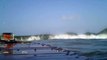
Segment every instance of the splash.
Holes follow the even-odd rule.
[[[107,39],[107,34],[103,34],[95,35],[94,34],[88,35],[82,34],[74,35],[64,34],[60,34],[58,35],[50,36],[50,39]]]
[[[92,35],[80,34],[76,35],[64,34],[58,34],[56,35],[48,35],[50,36],[46,39],[107,39],[107,34],[101,34],[97,35],[91,34]],[[40,40],[47,40],[42,38],[47,36],[40,37],[42,36],[37,35],[39,36],[30,36],[27,40],[27,41]]]
[[[28,38],[27,41],[38,40],[40,40],[40,37],[38,36],[32,36]]]

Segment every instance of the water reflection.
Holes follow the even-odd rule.
[[[13,54],[13,50],[10,48],[14,48],[12,47],[16,44],[5,44],[5,46],[1,48],[1,53],[5,55],[9,55]]]

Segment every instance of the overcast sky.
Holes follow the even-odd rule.
[[[107,0],[0,0],[0,33],[7,32],[12,32],[18,35],[23,35],[40,34],[49,33],[54,34],[70,32],[80,33],[89,32],[95,32],[95,33],[100,31],[105,28],[107,28]]]

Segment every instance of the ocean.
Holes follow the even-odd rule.
[[[107,60],[107,39],[56,39],[52,40],[41,40],[37,42],[49,44],[55,46],[60,47],[71,50],[71,51],[75,51],[79,52],[83,55],[87,56],[93,59],[94,60]]]
[[[53,39],[49,40],[36,40],[32,42],[32,47],[34,43],[38,43],[52,45],[50,46],[58,47],[72,51],[76,52],[82,55],[90,58],[90,60],[107,60],[107,39]],[[40,57],[39,55],[39,57],[35,57],[34,55],[34,57],[30,56],[27,55],[27,57],[25,56],[21,56],[19,57],[19,54],[18,56],[10,55],[12,56],[4,56],[1,54],[0,56],[0,60],[2,59],[3,60],[5,59],[6,60],[10,60],[8,59],[12,60],[19,60],[19,58],[22,59],[23,60],[23,59],[30,60],[31,59],[36,60],[34,59],[39,60],[50,60],[50,59],[53,60],[71,60],[73,59],[67,59],[69,58],[65,59],[65,57],[63,57],[59,58],[58,55],[54,55],[58,58],[55,58],[50,55],[45,56],[45,57],[45,59],[44,58],[44,57]],[[6,59],[5,57],[6,57],[8,58]],[[16,46],[18,46],[17,44]],[[20,44],[19,46],[21,46]],[[70,56],[68,57],[70,58]],[[25,59],[24,57],[25,57],[26,57]]]

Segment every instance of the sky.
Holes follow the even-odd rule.
[[[0,34],[4,32],[11,32],[18,35],[24,35],[41,34],[57,34],[69,32],[81,33],[90,32],[94,32],[96,33],[100,31],[105,28],[107,28],[107,0],[0,0]]]

